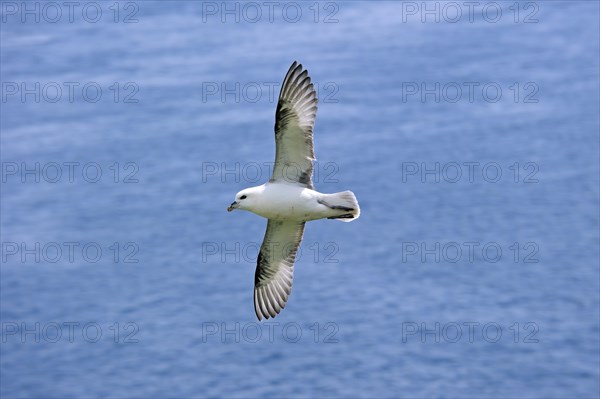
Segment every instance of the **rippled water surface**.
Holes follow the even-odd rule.
[[[259,19],[249,7],[227,14],[222,3],[140,1],[135,3],[101,3],[102,19],[93,24],[76,12],[71,23],[66,8],[58,23],[26,21],[2,3],[1,50],[2,261],[1,266],[1,390],[2,397],[597,397],[599,390],[599,155],[598,3],[585,1],[524,3],[500,2],[503,13],[495,23],[478,8],[470,21],[467,8],[458,22],[421,20],[420,2],[298,3],[302,13],[294,24],[294,9],[275,9],[271,23],[265,4]],[[327,220],[308,223],[289,304],[273,323],[255,324],[252,294],[256,253],[267,223],[253,214],[224,211],[238,190],[265,182],[274,155],[273,122],[278,84],[295,58],[309,68],[321,101],[315,129],[316,188],[324,193],[352,189],[361,203],[361,219],[349,224]]]

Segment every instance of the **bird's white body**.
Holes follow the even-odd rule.
[[[244,190],[250,200],[246,206],[242,208],[269,219],[278,220],[295,220],[300,222],[320,219],[339,215],[341,211],[332,209],[318,201],[323,200],[325,195],[308,188],[304,188],[294,184],[274,182],[270,182],[263,185]]]

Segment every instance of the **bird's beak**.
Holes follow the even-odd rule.
[[[230,212],[238,207],[239,205],[235,200],[227,209],[228,212]]]

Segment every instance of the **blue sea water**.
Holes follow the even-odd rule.
[[[266,3],[155,1],[79,3],[70,22],[68,7],[59,2],[60,20],[44,2],[2,2],[0,36],[2,186],[1,190],[0,395],[8,398],[127,397],[495,397],[598,397],[600,388],[599,269],[599,5],[597,1],[480,3],[470,17],[467,6],[459,2],[460,18],[444,3],[374,1],[279,3],[271,11]],[[273,124],[278,86],[293,59],[304,63],[318,87],[320,102],[315,130],[316,188],[326,193],[352,189],[361,203],[361,218],[349,224],[328,220],[308,223],[288,305],[273,321],[257,324],[252,297],[256,252],[264,233],[265,221],[250,213],[224,211],[238,190],[265,182],[274,155]],[[22,16],[26,5],[34,14]]]

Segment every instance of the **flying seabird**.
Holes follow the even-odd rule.
[[[258,255],[254,287],[254,307],[258,319],[274,317],[284,308],[291,292],[295,257],[303,235],[305,222],[325,218],[349,222],[359,218],[360,208],[355,196],[350,190],[332,194],[323,194],[315,191],[312,181],[314,155],[313,144],[313,130],[317,109],[317,96],[307,70],[294,60],[284,79],[277,104],[275,120],[276,157],[271,179],[265,184],[245,189],[237,193],[234,201],[226,210],[231,211],[235,209],[247,210],[268,219],[265,236]]]

